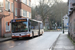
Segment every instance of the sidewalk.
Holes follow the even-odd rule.
[[[7,38],[0,38],[0,42],[12,39],[13,38],[9,37]]]
[[[68,37],[67,35],[68,35],[66,32],[65,34],[61,34],[52,48],[54,48],[51,50],[75,50],[75,47],[72,42]]]

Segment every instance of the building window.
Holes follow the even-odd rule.
[[[7,11],[8,10],[10,9],[10,2],[9,2],[6,0],[5,6]]]
[[[23,0],[20,0],[20,2],[23,2]]]
[[[0,2],[0,7],[3,7],[3,2]]]
[[[26,17],[27,17],[27,11],[23,10],[23,16]]]
[[[17,8],[15,8],[15,16],[17,16]]]
[[[10,2],[8,2],[8,11],[10,8]]]
[[[22,9],[20,9],[20,16],[27,17],[27,11],[26,11]]]
[[[16,1],[17,1],[18,0],[16,0]]]
[[[6,22],[6,32],[9,32],[10,30],[10,22],[8,26],[8,22]]]
[[[26,4],[27,4],[27,0],[23,0],[23,3]]]
[[[11,5],[12,11],[13,13],[13,2]]]
[[[22,16],[22,9],[20,9],[20,16]]]
[[[20,9],[20,16],[23,16],[23,9]]]
[[[29,0],[29,5],[31,8],[31,1]]]
[[[31,17],[31,13],[29,11],[29,17]]]
[[[6,10],[8,10],[8,2],[7,0],[5,4]]]

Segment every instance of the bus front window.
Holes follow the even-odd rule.
[[[28,27],[27,22],[13,22],[12,25],[12,31],[13,33],[20,32],[27,32],[28,31]]]

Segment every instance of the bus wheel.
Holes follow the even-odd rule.
[[[17,38],[13,38],[11,39],[15,39]]]
[[[19,40],[19,38],[16,38],[16,40]]]

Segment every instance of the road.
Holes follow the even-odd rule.
[[[0,50],[49,50],[49,49],[52,45],[58,36],[61,32],[43,32],[45,33],[41,36],[32,38],[17,40],[11,40],[0,43]]]

